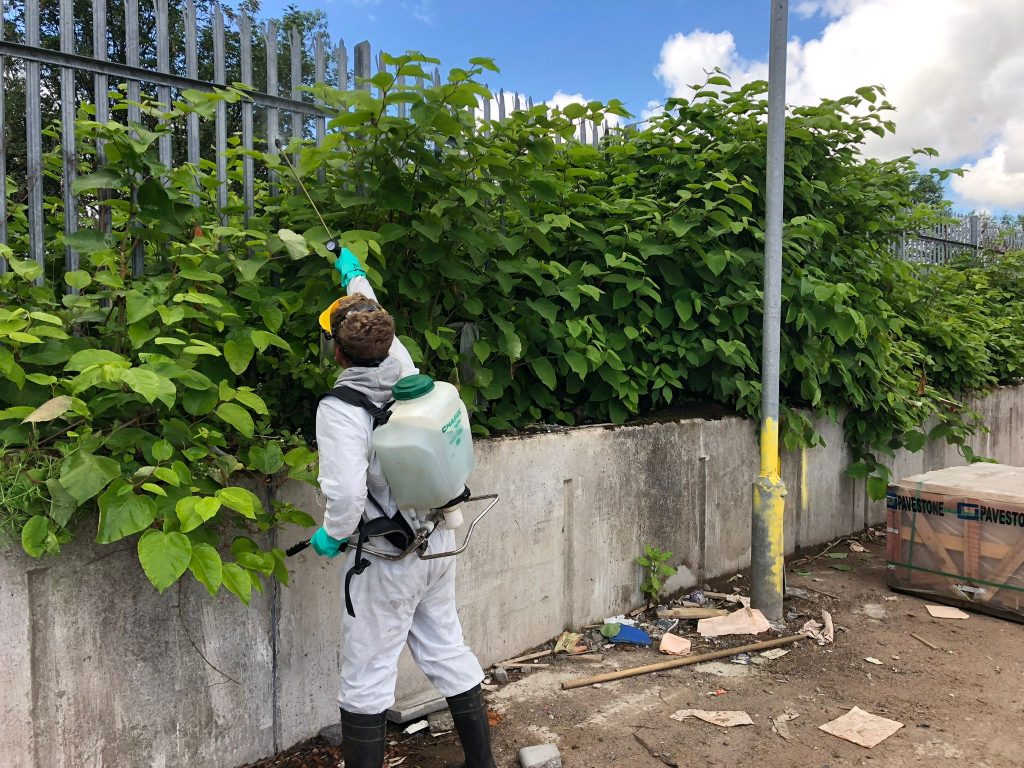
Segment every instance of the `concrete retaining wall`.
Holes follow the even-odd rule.
[[[335,720],[340,612],[339,566],[305,553],[293,566],[293,587],[267,590],[246,610],[230,596],[211,601],[195,583],[157,595],[144,579],[130,546],[99,547],[82,542],[71,545],[59,559],[35,561],[14,550],[0,556],[0,764],[12,768],[72,768],[146,766],[236,766],[293,744]],[[632,560],[648,542],[673,551],[683,567],[671,586],[681,587],[748,566],[751,484],[758,459],[754,424],[732,417],[610,428],[599,427],[479,442],[474,491],[501,493],[501,501],[459,563],[459,609],[467,639],[485,665],[506,658],[561,631],[640,604],[639,573]],[[819,422],[826,446],[784,455],[787,549],[821,543],[884,519],[884,506],[867,500],[862,486],[842,474],[850,459],[839,426]],[[976,405],[992,431],[976,440],[977,451],[1006,463],[1024,465],[1024,387],[1000,390]],[[894,473],[900,476],[964,461],[945,445],[932,445],[919,454],[897,456]],[[426,682],[404,657],[398,696],[406,698],[428,690]],[[313,489],[291,484],[279,496],[319,515],[320,503]]]

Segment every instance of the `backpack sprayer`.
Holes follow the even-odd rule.
[[[393,401],[378,408],[364,393],[342,386],[324,395],[361,407],[373,417],[373,446],[399,509],[392,519],[369,492],[367,499],[382,515],[359,525],[355,563],[346,580],[346,599],[348,578],[361,572],[370,563],[362,559],[362,551],[387,560],[400,560],[415,552],[424,560],[455,556],[467,550],[476,527],[498,502],[498,494],[472,496],[465,484],[475,464],[468,413],[455,387],[447,382],[435,382],[427,375],[403,377],[392,390]],[[456,529],[462,524],[461,504],[477,501],[491,502],[471,523],[461,546],[449,551],[426,554],[426,541],[437,528]],[[331,232],[278,138],[276,143],[282,157],[326,232]],[[384,537],[398,552],[389,552],[365,545],[366,539]],[[341,252],[340,242],[331,236],[324,247],[337,257]],[[290,557],[306,549],[310,543],[308,539],[291,546],[285,553]],[[405,512],[403,510],[430,510],[425,515]]]

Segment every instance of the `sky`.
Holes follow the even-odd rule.
[[[946,194],[961,211],[1024,212],[1024,0],[790,0],[787,94],[788,103],[812,103],[821,98],[848,95],[862,85],[883,84],[896,108],[897,134],[869,143],[866,152],[887,159],[927,145],[940,153],[921,167],[963,167],[967,175],[950,180]],[[472,56],[491,56],[502,70],[487,83],[561,106],[570,101],[619,99],[639,118],[670,96],[688,94],[687,85],[702,80],[704,71],[722,67],[736,84],[766,77],[770,0],[518,0],[511,2],[448,0],[293,0],[300,9],[324,9],[332,36],[352,44],[364,40],[393,54],[413,49],[441,59],[444,67],[462,65]],[[287,2],[265,0],[264,11],[275,15]]]

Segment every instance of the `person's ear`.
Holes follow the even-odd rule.
[[[340,345],[335,341],[333,345],[334,349],[334,356],[336,361],[340,366],[344,367],[348,367],[348,361],[345,357]]]

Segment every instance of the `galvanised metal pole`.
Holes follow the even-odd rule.
[[[767,146],[767,174],[763,314],[762,395],[760,434],[760,472],[753,488],[751,543],[752,575],[751,604],[772,621],[781,619],[783,608],[784,544],[783,528],[785,487],[780,474],[779,430],[779,381],[783,196],[785,136],[784,130],[788,7],[788,0],[771,0]]]

